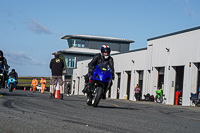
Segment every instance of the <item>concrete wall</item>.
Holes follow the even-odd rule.
[[[112,56],[114,60],[115,73],[121,73],[120,92],[119,99],[125,99],[127,91],[127,71],[131,72],[131,76],[129,100],[135,100],[134,93],[134,89],[136,85],[139,81],[139,76],[138,71],[143,71],[143,94],[149,93],[155,95],[156,90],[158,86],[158,67],[164,67],[164,83],[163,88],[165,96],[164,103],[174,105],[175,87],[177,70],[175,69],[179,66],[184,66],[183,85],[183,97],[182,106],[191,106],[190,93],[195,93],[197,89],[198,69],[198,63],[200,63],[200,29],[190,30],[186,32],[182,32],[152,39],[148,39],[147,44],[147,49],[136,50],[128,52],[129,53],[116,54]],[[74,70],[73,80],[77,80],[77,76],[80,78],[79,85],[79,91],[76,90],[77,94],[82,95],[81,91],[83,87],[84,80],[83,75],[87,73],[87,65],[90,60],[80,61],[77,64],[77,69]],[[118,79],[116,78],[113,83],[111,90],[111,98],[116,99],[117,97],[117,89]],[[114,76],[117,77],[117,74]],[[77,82],[76,85],[77,88]]]
[[[169,104],[174,104],[174,92],[175,86],[173,86],[174,81],[175,83],[176,72],[175,68],[178,66],[184,66],[183,90],[183,101],[182,105],[184,106],[188,106],[190,105],[190,101],[189,97],[191,92],[196,92],[197,72],[197,68],[194,63],[200,62],[200,49],[199,45],[200,41],[200,30],[198,29],[196,30],[190,31],[165,37],[156,39],[155,40],[151,40],[147,42],[148,50],[152,51],[148,51],[149,55],[147,61],[148,59],[148,68],[152,67],[156,67],[165,66],[165,74],[164,78],[165,80],[164,89],[165,87],[164,92],[166,96],[166,103]],[[155,76],[153,77],[154,76],[150,77],[155,80]],[[153,84],[152,86],[149,88],[153,88]],[[191,63],[191,66],[188,65]],[[152,74],[156,75],[156,73]]]

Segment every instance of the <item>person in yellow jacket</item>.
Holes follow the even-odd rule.
[[[44,77],[42,77],[40,81],[41,85],[41,93],[44,93],[46,81]]]
[[[34,92],[36,91],[36,87],[38,84],[38,82],[36,78],[34,77],[32,81],[31,85],[33,89],[33,93]]]

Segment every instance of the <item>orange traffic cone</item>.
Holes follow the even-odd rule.
[[[24,87],[24,91],[26,91],[26,87]]]
[[[60,98],[60,93],[59,84],[57,84],[55,88],[56,88],[54,94],[54,98]]]

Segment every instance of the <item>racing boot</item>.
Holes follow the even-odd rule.
[[[105,100],[106,98],[106,93],[103,93],[102,95],[102,99]]]
[[[63,100],[65,100],[63,98],[63,94],[60,94],[60,99]]]
[[[83,90],[81,91],[84,93],[86,93],[88,89],[88,83],[85,83],[85,86]]]
[[[50,97],[49,98],[49,99],[53,99],[54,98],[54,94],[51,93]]]

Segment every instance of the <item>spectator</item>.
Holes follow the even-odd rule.
[[[67,82],[67,96],[70,96],[70,84],[71,83]]]
[[[63,85],[62,72],[64,67],[64,63],[62,59],[59,58],[59,53],[57,52],[53,55],[56,57],[52,59],[50,63],[50,67],[52,75],[50,80],[51,90],[51,94],[49,99],[54,98],[54,87],[57,83],[57,82],[59,83],[60,93],[60,99],[63,100],[64,100],[63,97]]]
[[[135,95],[136,101],[139,101],[140,97],[140,89],[138,84],[137,84],[134,90],[135,91]]]

